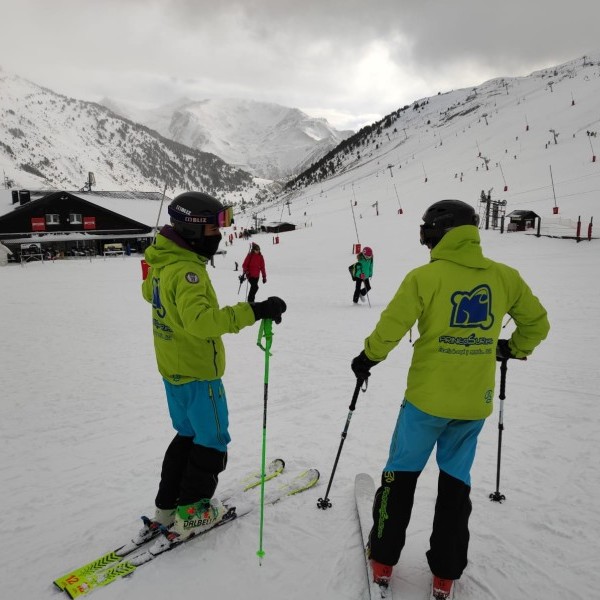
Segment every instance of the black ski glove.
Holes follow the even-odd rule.
[[[245,274],[241,274],[239,277],[240,284],[241,282],[242,284],[245,279]]]
[[[513,353],[510,348],[508,339],[499,339],[497,344],[496,351],[496,360],[501,361],[511,359],[518,359]],[[518,360],[528,360],[524,357]]]
[[[359,381],[365,381],[370,375],[370,369],[374,366],[378,364],[378,361],[374,361],[368,358],[363,350],[360,354],[353,359],[351,365],[352,370]]]
[[[252,309],[256,320],[271,319],[277,324],[281,323],[282,317],[282,313],[286,311],[287,307],[285,302],[280,297],[269,297],[266,301],[255,303],[249,303]]]

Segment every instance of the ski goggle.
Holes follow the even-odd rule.
[[[185,211],[177,206],[173,207],[169,206],[168,212],[172,219],[179,222],[195,225],[208,224],[215,225],[220,228],[225,227],[229,227],[233,222],[233,208],[232,206],[224,208],[215,214],[209,214],[195,215]]]
[[[217,214],[217,224],[220,228],[224,227],[228,227],[234,222],[233,215],[233,207],[226,207]]]

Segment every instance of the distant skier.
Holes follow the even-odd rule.
[[[220,228],[230,225],[232,212],[214,197],[198,192],[187,192],[177,196],[168,207],[171,224],[163,227],[152,245],[146,249],[145,258],[150,270],[142,286],[143,297],[152,305],[152,320],[156,358],[159,371],[163,378],[171,420],[177,433],[165,453],[158,492],[156,498],[155,521],[168,527],[173,536],[183,539],[212,527],[222,518],[225,509],[221,501],[214,497],[219,475],[227,465],[227,447],[230,440],[228,429],[228,407],[222,379],[225,368],[225,350],[221,335],[237,332],[261,319],[272,319],[278,324],[286,307],[283,300],[274,296],[259,304],[242,302],[231,306],[220,307],[207,270],[207,264],[217,251],[221,238]]]
[[[250,302],[254,302],[256,294],[258,290],[258,282],[261,275],[262,275],[262,283],[266,285],[267,279],[266,274],[265,261],[259,245],[255,243],[252,243],[248,254],[244,260],[242,266],[242,270],[250,285],[247,301]]]
[[[421,227],[421,242],[431,250],[431,262],[408,273],[371,334],[366,338],[363,351],[350,364],[358,380],[364,382],[370,375],[370,369],[385,359],[417,320],[420,337],[415,343],[404,398],[390,446],[389,456],[373,506],[374,523],[369,540],[369,553],[375,581],[386,586],[403,548],[418,478],[435,446],[439,475],[433,527],[427,559],[433,575],[431,598],[441,599],[452,598],[454,581],[460,578],[467,564],[471,486],[470,473],[475,454],[477,439],[486,418],[492,413],[495,378],[495,360],[525,359],[547,335],[549,328],[546,311],[516,270],[483,257],[477,225],[479,219],[472,206],[457,200],[442,200],[426,209]],[[516,328],[510,339],[499,339],[503,317],[507,313],[513,318]]]
[[[359,297],[362,302],[366,302],[366,296],[371,289],[370,279],[373,275],[373,252],[371,248],[367,246],[361,252],[357,254],[357,262],[354,264],[351,272],[353,281],[355,282],[355,290],[353,296],[353,303],[358,303]]]

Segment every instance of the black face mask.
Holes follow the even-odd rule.
[[[196,253],[207,258],[213,257],[217,251],[222,238],[222,234],[211,236],[203,236],[201,239],[188,242]]]

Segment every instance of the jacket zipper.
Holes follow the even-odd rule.
[[[213,346],[213,361],[215,372],[215,376],[218,376],[217,357],[217,354],[216,345],[213,339],[211,342]]]
[[[224,445],[224,441],[221,432],[221,427],[219,417],[217,404],[214,397],[212,386],[208,383],[208,393],[213,409],[215,423],[217,439]],[[221,396],[221,393],[218,394]]]

